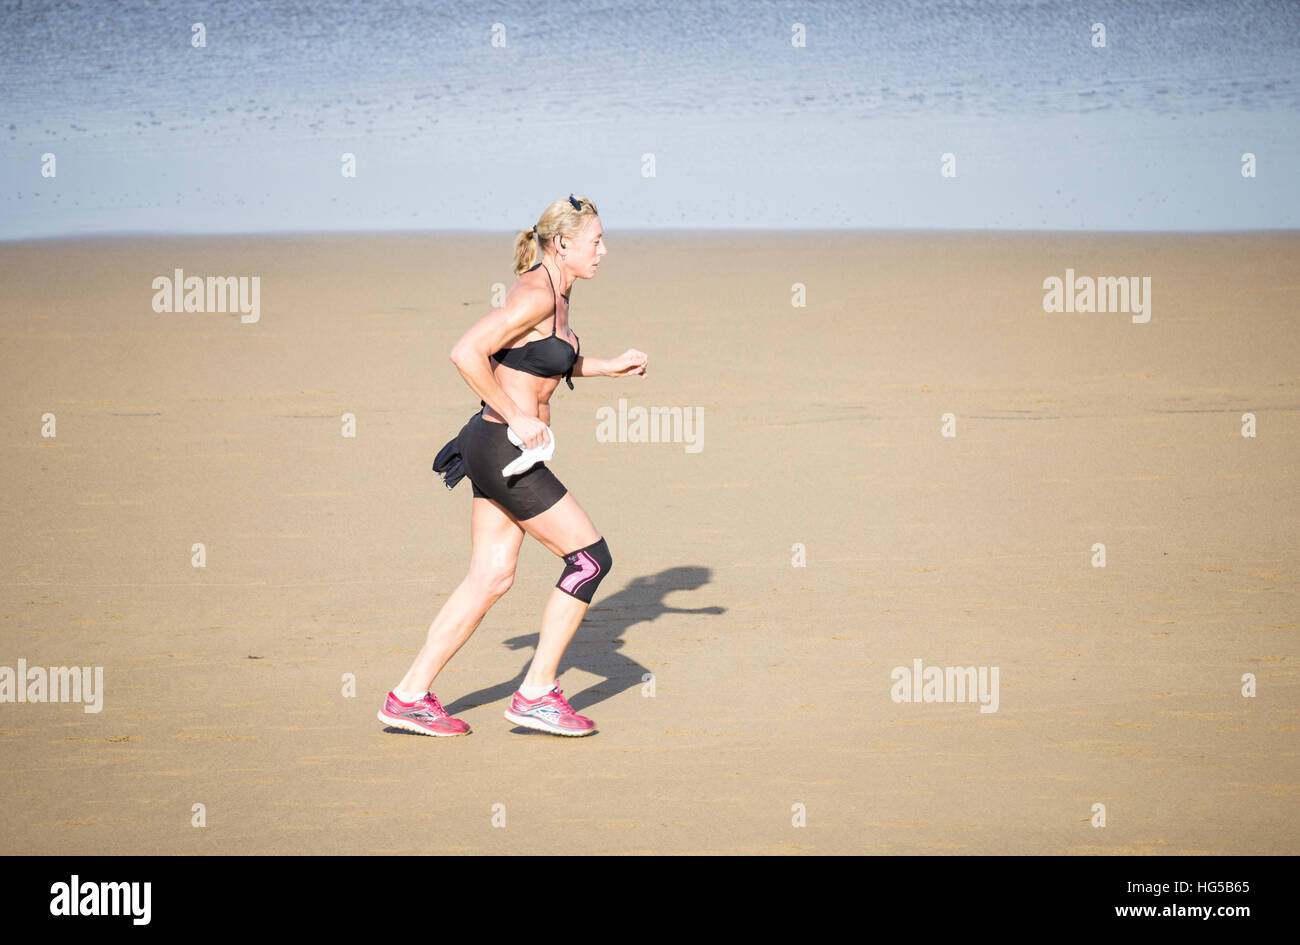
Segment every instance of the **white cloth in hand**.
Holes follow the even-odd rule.
[[[523,449],[521,455],[505,466],[502,470],[503,477],[517,475],[529,469],[538,462],[549,460],[553,457],[555,448],[555,435],[548,425],[547,430],[550,439],[542,445],[533,449]],[[522,441],[513,430],[508,428],[508,438],[512,444],[522,449]]]

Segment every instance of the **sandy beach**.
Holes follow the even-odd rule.
[[[514,584],[432,688],[474,734],[445,740],[386,732],[374,716],[468,564],[470,485],[445,490],[429,464],[478,406],[446,354],[512,276],[509,234],[162,237],[1,243],[0,478],[0,667],[102,667],[102,703],[0,701],[0,854],[841,853],[898,854],[1298,854],[1300,591],[1300,235],[620,232],[610,226],[599,276],[573,286],[570,317],[586,356],[612,357],[632,346],[650,355],[646,378],[576,378],[551,399],[559,452],[550,464],[606,537],[615,562],[569,652],[559,683],[599,734],[568,740],[516,729],[501,716],[531,657],[541,609],[563,565],[527,538]],[[227,312],[154,311],[155,278],[185,275],[259,277],[258,320]],[[1149,276],[1149,322],[1122,311],[1044,312],[1045,279]],[[895,701],[893,669],[923,666],[997,668],[996,712],[972,701]],[[696,444],[599,438],[600,412],[677,407],[699,419]]]

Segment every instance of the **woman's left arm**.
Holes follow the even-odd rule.
[[[596,377],[605,375],[606,359],[583,356],[578,356],[574,364],[572,375],[576,377]]]
[[[574,377],[595,377],[599,376],[618,377],[633,375],[645,375],[649,357],[636,349],[631,349],[616,358],[606,359],[577,356],[572,373]]]

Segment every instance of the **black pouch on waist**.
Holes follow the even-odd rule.
[[[453,438],[440,450],[435,458],[432,469],[439,474],[448,489],[452,489],[465,476],[465,467],[457,446],[457,439]]]

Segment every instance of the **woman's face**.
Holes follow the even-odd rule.
[[[607,251],[603,237],[603,227],[598,217],[590,217],[578,236],[572,238],[562,237],[563,250],[566,254],[566,267],[579,278],[589,279],[594,276],[601,259]]]

